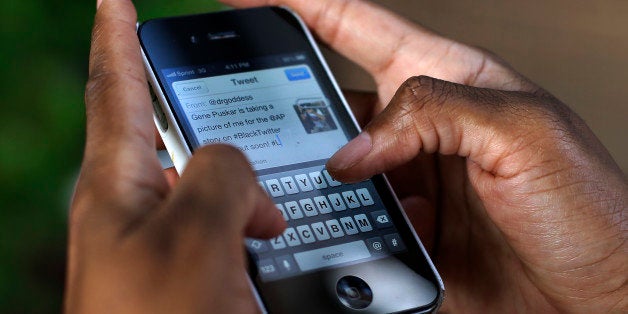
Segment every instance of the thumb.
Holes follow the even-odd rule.
[[[512,161],[507,157],[522,145],[522,140],[533,142],[536,134],[543,134],[538,125],[546,122],[549,129],[555,121],[551,112],[561,109],[542,107],[535,94],[520,92],[509,92],[478,88],[448,82],[428,77],[422,76],[411,78],[404,82],[384,111],[367,125],[363,132],[337,152],[328,162],[327,167],[331,174],[339,180],[350,182],[359,181],[392,169],[409,161],[418,155],[421,151],[429,153],[438,152],[445,155],[455,154],[469,159],[483,170],[497,175],[512,176],[522,169],[506,163]]]
[[[253,172],[245,156],[237,148],[227,145],[209,145],[197,150],[187,166],[171,196],[170,203],[164,214],[169,217],[164,220],[173,225],[179,225],[183,229],[191,230],[193,226],[200,230],[219,231],[223,234],[225,239],[232,235],[234,239],[245,236],[264,238],[275,236],[285,229],[285,222],[280,212],[256,182]]]

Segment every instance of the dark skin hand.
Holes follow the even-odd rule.
[[[359,120],[368,124],[361,135],[338,152],[327,165],[335,176],[347,182],[357,181],[386,170],[444,280],[447,290],[442,312],[458,313],[566,312],[581,313],[626,312],[628,264],[625,241],[628,188],[624,175],[585,124],[566,106],[488,53],[443,38],[367,2],[327,0],[305,1],[228,0],[233,5],[285,4],[297,10],[321,39],[371,72],[378,85],[378,94],[348,94]],[[71,210],[68,271],[65,311],[80,313],[244,313],[257,311],[246,278],[242,243],[244,236],[271,237],[281,232],[286,223],[256,183],[254,175],[241,153],[228,146],[209,146],[197,151],[179,180],[172,172],[162,172],[155,154],[150,98],[135,32],[135,12],[130,0],[104,0],[97,11],[90,60],[90,79],[86,89],[87,131],[85,155]]]
[[[223,145],[209,146],[196,151],[178,182],[172,172],[164,173],[155,154],[151,102],[135,29],[135,10],[129,0],[105,0],[99,7],[96,15],[90,59],[90,76],[86,91],[87,131],[85,154],[71,209],[67,284],[65,302],[65,313],[242,313],[255,312],[257,308],[245,273],[246,261],[243,249],[243,236],[262,237],[275,236],[285,228],[285,222],[273,204],[259,186],[246,158],[235,148]]]
[[[447,292],[442,311],[456,313],[570,312],[577,313],[628,312],[628,256],[626,252],[628,192],[626,177],[583,121],[565,105],[488,53],[444,38],[368,2],[355,0],[224,0],[228,4],[240,7],[266,5],[286,5],[298,12],[321,40],[368,71],[377,82],[377,94],[349,94],[348,98],[359,120],[367,125],[361,134],[332,157],[326,166],[335,177],[346,182],[360,181],[378,173],[387,172],[444,280]]]

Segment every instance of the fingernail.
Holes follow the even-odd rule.
[[[103,0],[97,0],[96,6],[97,8],[98,9],[102,3]]]
[[[367,132],[363,132],[344,146],[329,159],[328,166],[331,168],[340,170],[348,168],[356,164],[364,158],[372,149],[372,141],[370,136]]]

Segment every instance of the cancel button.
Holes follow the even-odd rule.
[[[306,271],[334,265],[342,263],[349,262],[370,257],[371,255],[366,245],[363,240],[312,250],[293,254],[298,265],[302,271]]]

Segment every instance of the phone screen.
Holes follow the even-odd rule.
[[[216,143],[227,143],[235,146],[245,153],[259,176],[259,183],[274,200],[289,226],[283,234],[271,240],[247,239],[247,245],[257,263],[260,277],[265,281],[276,280],[339,265],[344,265],[383,257],[406,249],[371,181],[347,185],[333,179],[324,168],[325,161],[349,140],[348,128],[355,129],[352,125],[347,126],[339,117],[339,112],[346,111],[343,104],[328,96],[334,91],[324,90],[306,53],[297,53],[259,57],[233,62],[221,62],[198,66],[162,69],[162,74],[176,99],[176,110],[183,121],[183,129],[193,147]]]
[[[164,69],[164,74],[173,78],[171,85],[180,107],[180,111],[186,123],[185,129],[195,148],[201,145],[217,143],[228,143],[236,146],[246,154],[255,170],[259,170],[326,159],[347,142],[347,136],[339,124],[334,110],[307,62],[306,54],[295,54],[288,56],[273,56],[229,64],[199,67],[195,70],[173,69]],[[216,67],[223,67],[225,71],[235,68],[245,71],[207,77],[186,79],[186,77]]]

